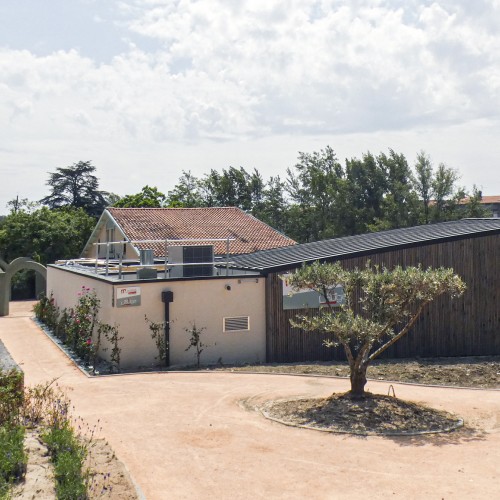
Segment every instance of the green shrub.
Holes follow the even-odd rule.
[[[58,393],[57,389],[49,392],[49,399],[44,406],[44,422],[47,427],[41,436],[47,447],[53,464],[56,483],[56,493],[58,499],[78,500],[87,498],[89,472],[84,466],[84,462],[87,455],[86,445],[77,437],[68,412],[69,408],[69,401],[64,397],[54,398]]]
[[[27,459],[23,445],[25,432],[24,427],[20,425],[20,416],[24,398],[24,376],[22,372],[14,369],[6,372],[0,369],[0,499],[8,498],[10,486],[13,482],[21,478],[25,472]]]
[[[35,315],[39,321],[45,324],[53,333],[57,337],[88,365],[92,365],[94,372],[99,359],[99,354],[109,349],[101,347],[102,336],[111,344],[111,361],[114,371],[119,371],[121,349],[118,342],[124,338],[119,335],[118,325],[112,326],[100,321],[98,317],[101,303],[95,291],[83,285],[78,293],[77,303],[74,308],[60,310],[56,305],[52,293],[49,298],[42,294],[39,301],[33,308]]]
[[[6,424],[0,427],[0,498],[4,497],[8,494],[9,488],[11,483],[21,478],[25,472],[26,468],[27,458],[23,445],[25,432],[24,427],[17,425]]]
[[[73,450],[71,451],[65,451],[59,454],[54,466],[54,470],[56,481],[56,492],[58,500],[82,500],[87,498],[87,487],[85,478],[82,473],[84,458],[84,453]]]
[[[20,410],[23,403],[24,387],[24,375],[21,371],[14,369],[7,371],[0,370],[0,425],[6,422],[12,422],[18,419]]]
[[[37,319],[42,322],[48,327],[53,330],[57,327],[59,319],[59,308],[55,305],[55,301],[52,292],[48,298],[45,294],[41,294],[39,301],[33,306],[33,310]]]
[[[86,494],[87,488],[87,475],[84,469],[84,462],[86,455],[86,450],[75,435],[69,421],[65,421],[61,427],[52,427],[42,434],[42,438],[45,442],[48,448],[53,463],[56,482],[56,491],[58,499],[78,500],[87,498]]]

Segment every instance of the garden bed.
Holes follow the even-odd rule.
[[[287,425],[330,432],[364,435],[411,435],[447,432],[458,429],[464,424],[461,419],[446,412],[436,410],[425,406],[388,396],[367,394],[364,399],[353,399],[346,394],[335,394],[327,398],[282,400],[271,401],[258,408],[265,417]]]
[[[500,388],[500,356],[491,356],[479,357],[469,357],[389,360],[376,360],[369,366],[367,375],[369,379],[442,386],[447,386],[477,388]],[[323,376],[349,377],[349,368],[346,362],[303,362],[305,363],[260,364],[237,366],[220,366],[204,367],[213,370],[225,370],[237,372],[256,372],[290,374],[303,374]]]

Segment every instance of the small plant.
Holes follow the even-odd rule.
[[[167,358],[167,351],[168,347],[165,336],[165,332],[166,322],[155,322],[147,318],[145,314],[145,320],[151,332],[151,337],[155,342],[158,352],[158,356],[154,359],[158,359],[160,363],[166,364]]]
[[[68,331],[70,331],[71,327],[72,316],[74,315],[74,311],[71,309],[69,310],[65,308],[61,312],[58,322],[54,330],[54,334],[64,343],[66,343],[68,336]]]
[[[2,371],[0,368],[0,424],[2,424],[17,420],[24,400],[23,393],[24,376],[21,371],[14,369],[7,371]]]
[[[35,427],[43,422],[49,413],[49,409],[53,407],[53,402],[64,398],[62,391],[60,391],[55,383],[57,379],[54,379],[44,384],[40,384],[33,387],[26,387],[24,393],[24,400],[22,408],[22,418],[25,425],[29,427]]]
[[[41,437],[46,444],[52,461],[54,465],[54,474],[56,482],[56,494],[58,499],[77,500],[83,500],[89,498],[89,492],[93,484],[92,471],[84,464],[93,444],[96,426],[89,430],[81,418],[72,419],[70,401],[62,390],[53,381],[30,388],[26,391],[24,413],[25,422],[30,425],[42,428]]]
[[[92,360],[93,353],[96,350],[93,345],[93,336],[98,320],[98,314],[100,307],[100,301],[95,291],[87,287],[83,286],[78,295],[78,301],[73,313],[70,329],[72,342],[72,346],[77,355],[88,363]]]
[[[24,399],[23,376],[22,372],[16,370],[12,370],[5,372],[0,369],[0,498],[8,498],[9,493],[12,483],[22,478],[26,469],[27,458],[23,447],[25,430],[21,420],[21,411]]]
[[[52,292],[49,297],[42,293],[38,302],[34,305],[33,310],[37,319],[42,322],[48,327],[52,329],[55,329],[58,323],[59,317],[59,309],[55,303]]]
[[[100,301],[95,291],[82,285],[75,308],[59,310],[55,304],[52,295],[48,298],[43,295],[34,307],[35,316],[52,330],[53,334],[65,344],[72,349],[74,353],[88,365],[92,366],[93,373],[95,374],[100,353],[108,349],[100,347],[103,335],[111,345],[111,362],[115,371],[119,371],[121,349],[118,342],[124,338],[119,336],[118,327],[109,325],[99,320]]]
[[[27,457],[23,447],[25,430],[23,426],[8,423],[0,426],[0,498],[4,498],[8,493],[11,484],[15,481],[21,479],[24,474],[26,469]]]
[[[59,414],[63,418],[58,418],[51,423],[41,437],[46,444],[54,466],[54,471],[56,483],[56,493],[58,499],[83,499],[87,498],[86,491],[86,478],[87,472],[84,468],[84,462],[86,455],[86,451],[84,447],[76,436],[67,414]]]
[[[197,328],[195,323],[193,323],[190,328],[186,328],[184,329],[186,332],[191,334],[188,347],[184,350],[187,351],[191,349],[191,348],[195,348],[195,351],[197,363],[197,368],[200,368],[200,361],[201,355],[205,348],[209,347],[209,345],[205,344],[201,341],[201,337],[202,333],[206,330],[207,327]]]
[[[107,341],[111,344],[110,360],[112,364],[112,369],[118,372],[120,371],[120,361],[121,349],[119,346],[119,341],[123,340],[124,336],[119,336],[119,331],[117,325],[112,326],[108,324],[104,323],[99,323],[98,332],[98,338],[100,338],[101,333]],[[95,361],[94,363],[94,373],[95,371]]]
[[[96,481],[97,475],[85,464],[95,443],[94,437],[97,430],[97,424],[92,428],[85,424],[81,418],[74,419],[71,415],[71,404],[65,394],[57,385],[55,379],[47,383],[27,388],[23,386],[22,372],[13,371],[5,372],[0,370],[0,500],[10,498],[12,484],[22,478],[26,470],[27,457],[24,448],[25,426],[40,430],[40,436],[46,444],[53,463],[57,498],[61,500],[85,500],[94,496],[94,491],[99,485],[101,492],[100,497],[111,490],[109,474],[105,474],[100,481]]]

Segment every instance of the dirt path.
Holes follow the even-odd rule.
[[[394,384],[396,396],[460,414],[476,430],[423,438],[362,438],[334,435],[281,426],[245,409],[244,400],[261,401],[278,397],[303,396],[323,396],[347,389],[347,381],[337,379],[216,372],[195,372],[129,375],[89,379],[79,372],[18,308],[16,303],[11,303],[12,316],[0,319],[0,338],[25,372],[26,383],[32,384],[58,377],[61,385],[72,388],[70,395],[77,413],[92,425],[99,419],[103,434],[148,499],[249,498],[290,499],[362,499],[411,498],[439,499],[464,498],[470,499],[497,498],[500,493],[500,391],[432,388]],[[369,391],[387,394],[388,382],[369,382]]]

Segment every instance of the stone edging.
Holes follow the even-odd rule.
[[[406,431],[395,432],[391,431],[385,432],[380,432],[368,431],[366,432],[350,431],[322,428],[308,425],[303,425],[285,421],[271,416],[265,409],[257,407],[258,412],[266,419],[291,427],[300,428],[316,431],[337,434],[361,436],[397,437],[406,437],[428,435],[444,433],[450,433],[464,426],[464,421],[460,417],[454,425],[437,430],[429,431],[412,431],[404,432]]]
[[[78,361],[80,359],[75,357],[69,349],[57,339],[47,327],[35,317],[33,316],[30,318],[45,335],[61,352],[67,356],[67,357],[74,365],[79,371],[89,378],[93,376],[85,370]]]

